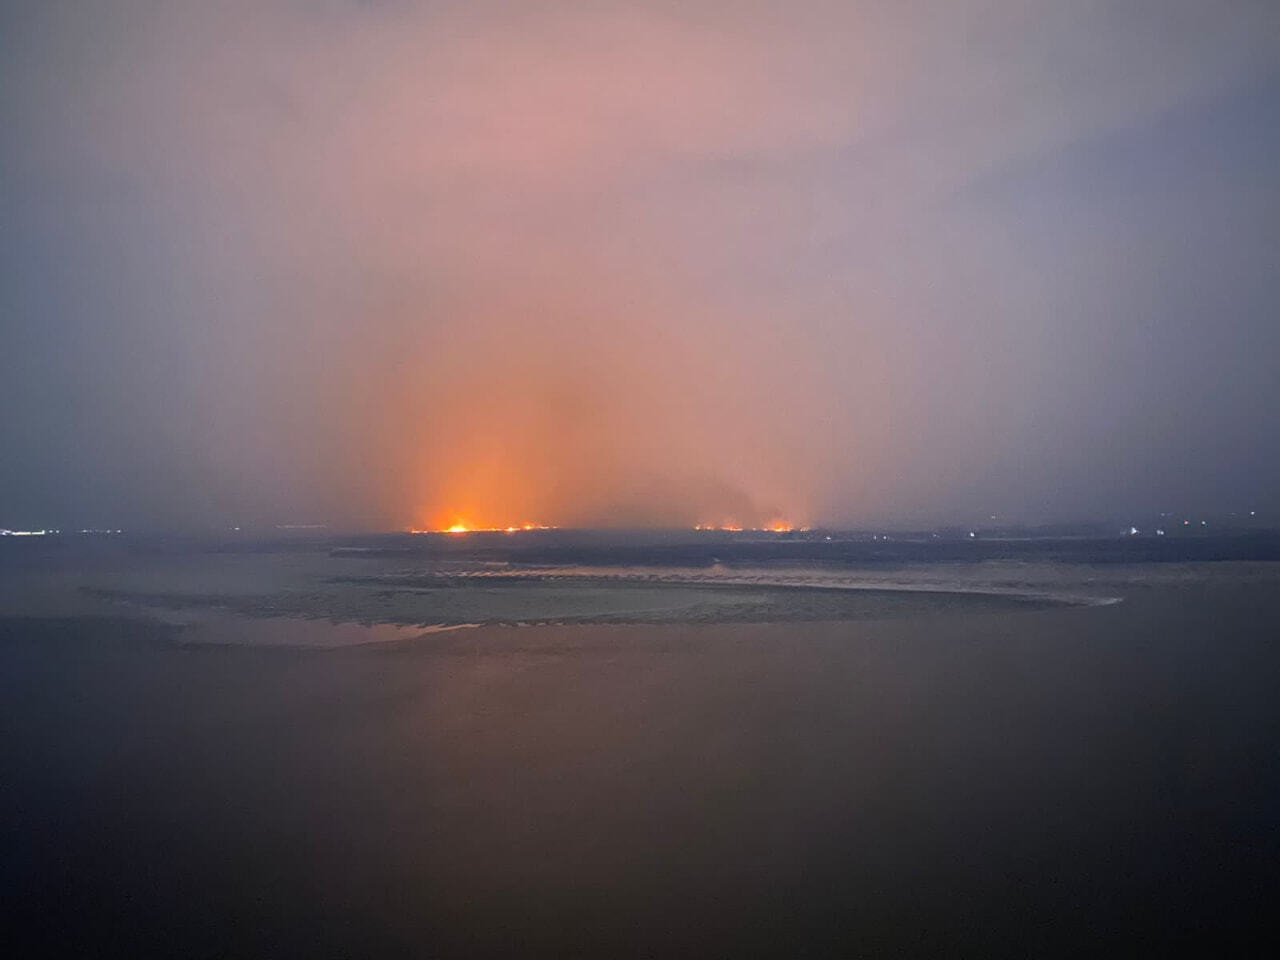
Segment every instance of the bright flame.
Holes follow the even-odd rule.
[[[427,528],[409,527],[408,532],[415,535],[432,534],[506,533],[510,534],[529,531],[542,531],[559,529],[555,526],[527,523],[518,526],[514,525],[502,526],[471,526],[464,522],[458,521],[447,527]]]
[[[774,520],[763,526],[745,528],[734,523],[716,524],[698,524],[693,528],[698,531],[741,532],[745,530],[751,532],[788,533],[807,530],[803,527],[798,527],[790,522],[782,520]]]

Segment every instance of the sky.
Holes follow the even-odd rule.
[[[548,524],[565,526],[822,525],[963,521],[992,514],[1031,522],[1118,517],[1127,511],[1280,509],[1280,5],[1271,0],[1049,0],[445,2],[402,0],[0,0],[0,526],[198,527],[287,522],[379,529]]]

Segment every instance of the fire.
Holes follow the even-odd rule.
[[[473,526],[463,521],[457,521],[448,526],[429,528],[409,527],[408,532],[415,535],[432,534],[449,534],[458,535],[474,533],[504,533],[511,534],[523,532],[554,530],[558,527],[548,525],[531,523],[524,523],[520,525],[494,526]]]
[[[803,530],[808,528],[798,527],[788,521],[776,520],[770,522],[763,526],[751,527],[744,527],[733,523],[719,524],[698,524],[693,528],[697,531],[737,532],[758,532],[789,533]]]

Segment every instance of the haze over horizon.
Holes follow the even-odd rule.
[[[684,2],[190,2],[0,2],[0,526],[176,527],[295,521],[384,528],[545,524],[565,526],[826,525],[1001,515],[1027,521],[1111,517],[1131,510],[1280,510],[1280,6],[1272,2]]]

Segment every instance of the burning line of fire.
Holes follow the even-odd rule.
[[[555,526],[527,523],[517,526],[495,527],[472,527],[462,523],[457,523],[445,528],[425,529],[410,528],[408,532],[416,535],[439,534],[500,533],[517,533],[521,532],[555,530]]]

